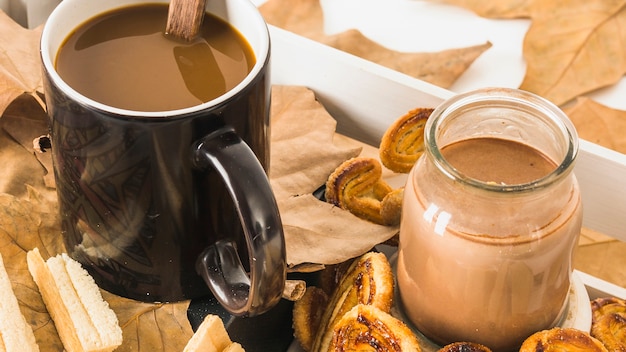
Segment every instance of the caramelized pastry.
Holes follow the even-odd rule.
[[[392,191],[385,196],[381,202],[381,208],[380,213],[384,223],[390,225],[397,225],[400,223],[400,219],[402,208],[402,202],[404,194],[404,188],[399,188]]]
[[[493,352],[489,348],[481,344],[472,342],[456,342],[447,345],[438,350],[438,352]]]
[[[331,296],[320,322],[313,346],[311,351],[328,351],[333,333],[333,328],[340,319],[349,311],[358,304],[371,305],[385,312],[390,312],[393,298],[394,280],[391,267],[385,255],[381,253],[370,252],[363,255],[353,262],[342,278],[338,286]]]
[[[297,340],[305,351],[310,351],[312,347],[317,330],[323,313],[328,301],[328,295],[321,289],[313,286],[309,286],[302,298],[294,303],[293,312],[293,321],[294,335]]]
[[[607,297],[603,298],[597,298],[591,301],[592,314],[592,318],[594,322],[607,315],[613,313],[621,313],[626,314],[626,300],[614,297]]]
[[[329,177],[326,184],[326,192],[325,197],[328,202],[348,211],[361,218],[382,225],[387,225],[384,220],[381,214],[381,203],[385,196],[393,190],[382,178],[382,168],[379,162],[375,159],[362,157],[356,157],[348,160],[341,164]]]
[[[381,140],[379,148],[380,158],[383,165],[394,172],[401,173],[408,173],[411,169],[424,150],[424,129],[426,121],[433,111],[431,108],[418,108],[412,110],[394,122],[386,131]]]
[[[598,340],[586,332],[571,328],[562,328],[558,327],[547,330],[536,332],[525,340],[520,348],[519,352],[549,352],[553,351],[582,352],[608,352],[607,348]]]
[[[591,331],[591,335],[601,341],[608,350],[614,352],[626,352],[626,300],[612,297],[610,298],[602,298],[596,299],[591,302],[593,317]]]
[[[612,352],[626,352],[626,314],[615,313],[611,313],[596,322],[597,323],[592,324],[591,335],[601,341],[608,350]]]
[[[354,307],[339,320],[333,327],[331,340],[328,348],[322,351],[408,351],[417,352],[421,351],[419,343],[413,332],[401,321],[392,316],[386,312],[370,305],[359,304]]]

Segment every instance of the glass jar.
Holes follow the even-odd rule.
[[[490,88],[455,96],[435,109],[424,128],[425,152],[410,172],[405,189],[398,256],[398,285],[404,312],[420,331],[434,342],[445,344],[457,341],[471,341],[481,343],[495,351],[513,351],[534,332],[558,325],[566,310],[572,270],[572,256],[581,230],[582,210],[579,187],[572,171],[579,147],[575,127],[561,110],[546,100],[528,92],[512,89]]]

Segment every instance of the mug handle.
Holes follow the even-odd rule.
[[[199,168],[212,167],[222,178],[233,201],[243,229],[249,255],[250,271],[249,276],[241,262],[235,244],[228,240],[221,240],[211,245],[201,253],[196,262],[196,270],[203,278],[216,298],[227,311],[236,316],[252,316],[264,313],[275,305],[282,297],[286,276],[286,252],[282,224],[276,202],[267,176],[262,166],[252,150],[237,134],[231,126],[225,126],[206,135],[196,143],[193,152],[194,167]]]

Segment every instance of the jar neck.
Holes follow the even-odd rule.
[[[433,111],[425,126],[425,154],[441,172],[449,178],[466,186],[490,192],[505,193],[524,193],[544,188],[557,183],[571,173],[578,151],[578,137],[575,128],[565,113],[549,101],[534,94],[521,90],[505,88],[487,88],[458,95],[444,102]],[[475,138],[498,138],[524,144],[542,153],[556,165],[555,169],[539,178],[523,183],[506,184],[484,181],[467,176],[448,162],[442,153],[443,148],[454,143]]]

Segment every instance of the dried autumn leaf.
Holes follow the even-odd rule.
[[[614,84],[626,73],[626,53],[622,42],[626,39],[626,11],[622,5],[616,6],[609,1],[605,2],[576,1],[575,4],[568,3],[559,9],[558,16],[540,17],[536,15],[524,41],[524,56],[528,65],[526,74],[520,88],[532,91],[547,98],[560,105],[583,93]],[[552,9],[535,10],[550,13]]]
[[[512,0],[487,3],[475,0],[444,0],[445,3],[458,5],[469,9],[482,16],[493,18],[529,17],[533,21],[524,39],[523,52],[528,67],[520,88],[543,96],[560,106],[581,94],[614,84],[626,73],[626,54],[623,43],[626,39],[626,6],[623,0],[597,1],[577,0],[564,2],[560,1],[534,1],[525,3],[520,0]]]
[[[313,40],[319,40],[324,37],[323,20],[323,11],[318,0],[269,0],[261,5],[259,9],[266,21],[273,25],[293,32]]]
[[[488,42],[484,44],[458,49],[452,49],[434,53],[400,53],[386,48],[367,38],[360,31],[352,29],[339,34],[324,38],[321,42],[349,53],[414,77],[446,88],[451,86],[470,65],[477,58],[486,50],[493,45]]]
[[[305,87],[285,86],[273,86],[272,91],[272,139],[270,179],[278,204],[284,228],[287,251],[287,262],[292,267],[304,263],[327,264],[336,264],[365,253],[378,244],[387,240],[397,233],[397,227],[381,226],[359,218],[346,211],[315,198],[312,193],[325,183],[332,171],[344,161],[361,153],[361,144],[340,142],[334,138],[336,122],[316,99],[313,92]]]
[[[37,91],[42,91],[42,83],[41,68],[39,52],[39,41],[42,30],[42,25],[33,30],[25,29],[15,22],[5,13],[0,10],[0,54],[0,117],[8,105],[16,98],[24,93],[28,93],[38,99]]]
[[[114,295],[103,291],[103,297],[115,312],[122,328],[123,334],[123,344],[115,350],[116,352],[135,351],[182,351],[193,333],[187,314],[187,310],[189,306],[189,300],[175,303],[163,303],[155,304],[138,302]]]
[[[37,101],[30,95],[22,94],[9,105],[1,116],[0,121],[0,162],[3,166],[0,170],[0,192],[20,196],[26,193],[26,184],[40,190],[49,187],[54,188],[54,176],[52,170],[52,158],[49,152],[44,153],[36,152],[32,142],[34,138],[48,133],[47,116]]]
[[[362,58],[445,88],[450,87],[457,79],[483,52],[491,47],[491,43],[432,53],[408,53],[391,50],[367,38],[359,31],[354,29],[330,36],[325,35],[323,28],[323,12],[319,0],[270,0],[258,7],[268,23]]]
[[[580,97],[573,106],[569,107],[564,110],[575,125],[580,138],[614,150],[622,153],[626,153],[626,122],[626,111],[616,110],[596,102],[589,98],[584,97]]]
[[[304,87],[284,86],[273,86],[271,112],[272,120],[270,177],[275,195],[278,201],[301,194],[311,193],[324,184],[328,176],[342,162],[360,153],[361,148],[352,146],[351,148],[340,148],[333,143],[333,138],[336,126],[336,122],[316,99],[313,91]]]

